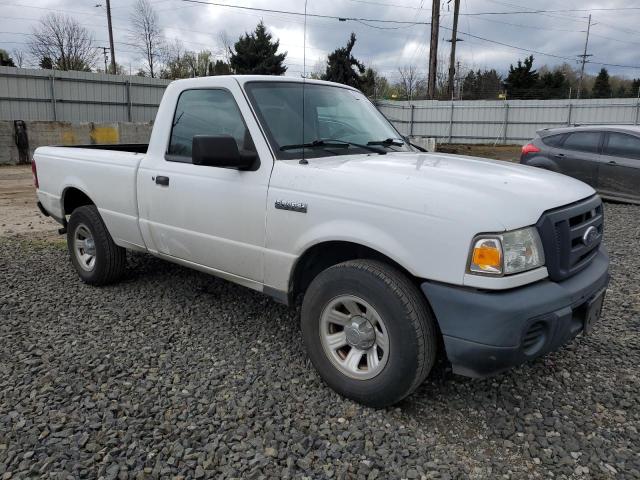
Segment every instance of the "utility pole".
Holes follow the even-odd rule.
[[[108,73],[107,66],[107,57],[108,59],[107,52],[107,47],[98,47],[101,48],[103,50],[104,62],[105,69],[104,72],[107,73]]]
[[[456,63],[456,79],[455,77],[457,88],[457,95],[459,100],[463,99],[462,98],[462,84],[461,80],[462,80],[461,76],[460,63],[458,60]]]
[[[106,8],[108,24],[109,38],[111,57],[111,73],[116,75],[116,64],[114,44],[113,36],[111,15],[110,0],[106,0]],[[106,68],[105,71],[106,73]]]
[[[437,63],[437,53],[438,47],[439,27],[440,5],[440,0],[432,0],[431,32],[429,56],[428,88],[428,95],[430,99],[434,99],[436,95],[436,85]]]
[[[456,57],[456,44],[459,39],[457,38],[458,18],[459,14],[460,0],[454,0],[454,12],[452,34],[451,41],[451,46],[450,61],[449,70],[448,91],[450,95],[452,100],[453,100],[455,94],[454,85],[454,80],[456,68],[455,69]]]
[[[584,73],[585,65],[588,57],[592,56],[591,54],[587,54],[588,45],[589,37],[591,22],[591,14],[589,14],[588,19],[588,27],[587,29],[584,50],[583,54],[577,56],[582,58],[581,73],[580,71],[579,84],[577,94],[577,99],[581,98],[582,89]]]

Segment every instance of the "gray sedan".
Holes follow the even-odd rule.
[[[568,175],[583,181],[594,187],[604,198],[614,200],[640,204],[640,126],[583,126],[540,130],[531,142],[522,147],[520,163],[547,169]]]

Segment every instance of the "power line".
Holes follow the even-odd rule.
[[[520,24],[502,21],[488,18],[484,18],[480,16],[476,16],[472,17],[467,17],[467,19],[471,18],[477,20],[494,23],[512,26],[514,27],[530,29],[536,30],[555,31],[570,33],[585,33],[581,30],[576,30],[562,29],[550,27],[546,27],[535,25],[530,25]]]
[[[457,33],[464,35],[480,40],[518,50],[539,55],[561,59],[573,62],[575,58],[550,53],[509,44],[495,40],[470,34],[470,33],[460,31]],[[587,60],[586,63],[591,63],[591,64],[615,67],[621,68],[640,69],[640,65],[633,65],[615,64],[597,61],[595,60]],[[451,31],[453,29],[443,26],[441,28]]]
[[[306,16],[316,18],[333,19],[341,21],[373,22],[378,23],[406,24],[407,25],[430,25],[430,22],[417,22],[414,20],[398,20],[378,19],[338,16],[318,14],[308,13]],[[182,0],[183,2],[217,6],[238,9],[264,12],[269,13],[275,13],[299,16],[305,17],[305,12],[301,12],[281,10],[252,7],[231,4],[227,4],[212,2],[201,0]]]

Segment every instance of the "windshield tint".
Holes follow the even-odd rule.
[[[303,145],[325,139],[330,145],[320,145],[304,148],[304,154],[306,158],[364,153],[371,153],[370,149],[362,148],[357,145],[366,145],[370,142],[380,142],[390,139],[398,139],[393,143],[381,148],[398,151],[409,151],[409,147],[403,141],[399,134],[365,96],[359,92],[341,87],[308,83],[304,87],[304,122],[303,118],[303,90],[301,82],[248,82],[245,87],[277,157],[281,159],[302,159]],[[347,142],[348,146],[337,146],[335,142]],[[299,148],[290,148],[298,144]]]

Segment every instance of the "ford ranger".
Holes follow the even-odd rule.
[[[567,176],[518,164],[419,151],[407,142],[361,92],[347,86],[313,80],[256,76],[222,76],[175,81],[168,86],[158,110],[149,144],[37,148],[33,168],[40,210],[62,224],[61,233],[66,233],[71,261],[81,280],[95,286],[117,281],[125,270],[126,250],[140,251],[241,284],[291,305],[300,305],[301,331],[311,361],[327,384],[342,395],[375,407],[390,405],[411,394],[430,373],[439,351],[456,373],[476,378],[491,375],[559,348],[580,333],[589,331],[600,314],[608,281],[608,257],[603,246],[603,204],[590,186]]]

